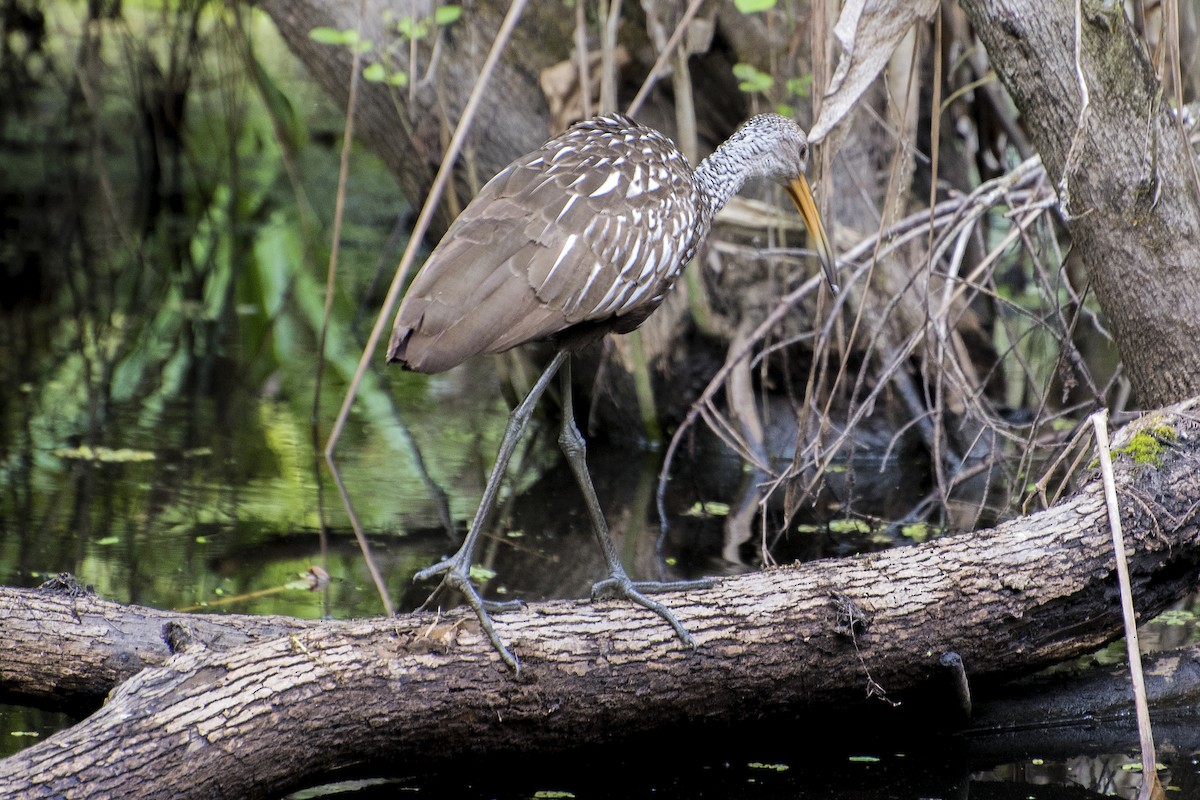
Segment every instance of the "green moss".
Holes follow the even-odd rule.
[[[1162,453],[1179,439],[1179,433],[1172,427],[1165,424],[1157,424],[1140,431],[1132,437],[1128,444],[1123,447],[1112,450],[1112,456],[1129,455],[1135,464],[1142,466],[1160,467],[1162,462]]]

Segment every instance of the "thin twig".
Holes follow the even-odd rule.
[[[1061,206],[1064,212],[1072,216],[1080,216],[1071,207],[1069,177],[1080,144],[1084,137],[1090,112],[1090,95],[1082,66],[1082,0],[1075,0],[1074,31],[1074,61],[1077,81],[1080,89],[1081,103],[1075,130],[1064,164],[1059,188],[1059,194],[1062,201]]]
[[[320,433],[320,401],[325,362],[325,347],[335,290],[350,157],[353,140],[353,126],[360,79],[361,49],[353,46],[351,60],[349,89],[338,177],[322,322],[316,353],[316,375],[311,412],[311,428],[314,451],[319,451]],[[387,614],[392,615],[395,610],[385,583],[372,555],[369,544],[353,511],[335,468],[334,478],[352,521],[352,526],[367,568]],[[360,0],[357,27],[361,39],[362,22],[367,0]],[[325,525],[322,519],[321,534],[323,563],[326,557]],[[318,474],[318,490],[321,485]]]
[[[691,0],[690,4],[647,75],[634,99],[627,108],[625,113],[631,117],[636,116],[651,89],[655,86],[662,71],[683,34],[703,3],[703,0]]]
[[[575,53],[578,60],[577,68],[580,88],[581,108],[581,114],[585,119],[593,115],[589,67],[590,56],[587,44],[587,36],[585,6],[585,2],[576,2],[575,37]]]
[[[1138,796],[1140,800],[1164,796],[1157,776],[1155,748],[1148,708],[1129,573],[1107,432],[1107,409],[1101,409],[1089,417],[1095,434],[1110,528],[1112,533],[1116,568],[1118,579],[1127,653],[1133,690],[1142,757],[1142,784]]]

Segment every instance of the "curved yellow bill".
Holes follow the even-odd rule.
[[[832,248],[806,178],[802,174],[788,183],[786,188],[814,240],[827,279],[834,294],[838,292],[835,269],[836,263]]]

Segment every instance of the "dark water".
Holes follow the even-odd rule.
[[[297,149],[282,148],[275,125],[230,45],[236,32],[206,20],[188,84],[173,83],[163,68],[131,87],[121,48],[180,22],[166,14],[142,13],[109,28],[88,77],[104,102],[88,119],[70,66],[88,49],[80,3],[46,3],[45,61],[25,60],[26,73],[5,72],[0,233],[0,582],[28,587],[68,571],[109,599],[158,607],[341,618],[381,614],[383,608],[320,453],[410,225],[403,198],[369,152],[354,153],[336,294],[320,388],[316,369],[341,116],[312,86],[258,17],[246,27],[278,90],[291,104]],[[422,791],[458,796],[887,797],[1081,797],[1096,792],[1134,796],[1133,734],[1119,747],[978,752],[967,738],[929,736],[912,742],[833,720],[775,721],[751,728],[693,731],[546,759],[516,760],[354,786],[362,797]],[[338,450],[339,466],[391,599],[401,611],[423,603],[432,586],[413,584],[412,574],[457,548],[486,479],[508,411],[495,359],[484,358],[432,379],[383,368],[377,353]],[[737,573],[760,565],[761,527],[737,512],[754,502],[756,477],[711,438],[701,435],[675,467],[666,497],[671,533],[660,542],[655,496],[662,451],[594,437],[588,461],[623,560],[636,579]],[[476,561],[492,571],[488,594],[527,599],[586,596],[603,567],[574,484],[557,453],[553,409],[519,453],[495,529],[483,542]],[[907,499],[925,492],[926,467],[900,453],[842,463],[830,490],[868,517],[900,522]],[[779,562],[895,546],[914,534],[898,524],[831,526],[820,515],[777,534],[779,513],[772,509],[769,547]],[[0,754],[10,754],[71,723],[66,715],[0,705]],[[1175,797],[1197,796],[1190,743],[1163,753]],[[332,576],[326,591],[310,592],[301,578],[316,564]],[[188,108],[188,128],[175,129],[177,107]],[[450,530],[436,498],[445,494]]]

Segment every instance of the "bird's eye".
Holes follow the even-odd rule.
[[[807,143],[802,143],[799,148],[799,155],[801,160],[807,160],[808,156],[808,147]]]

